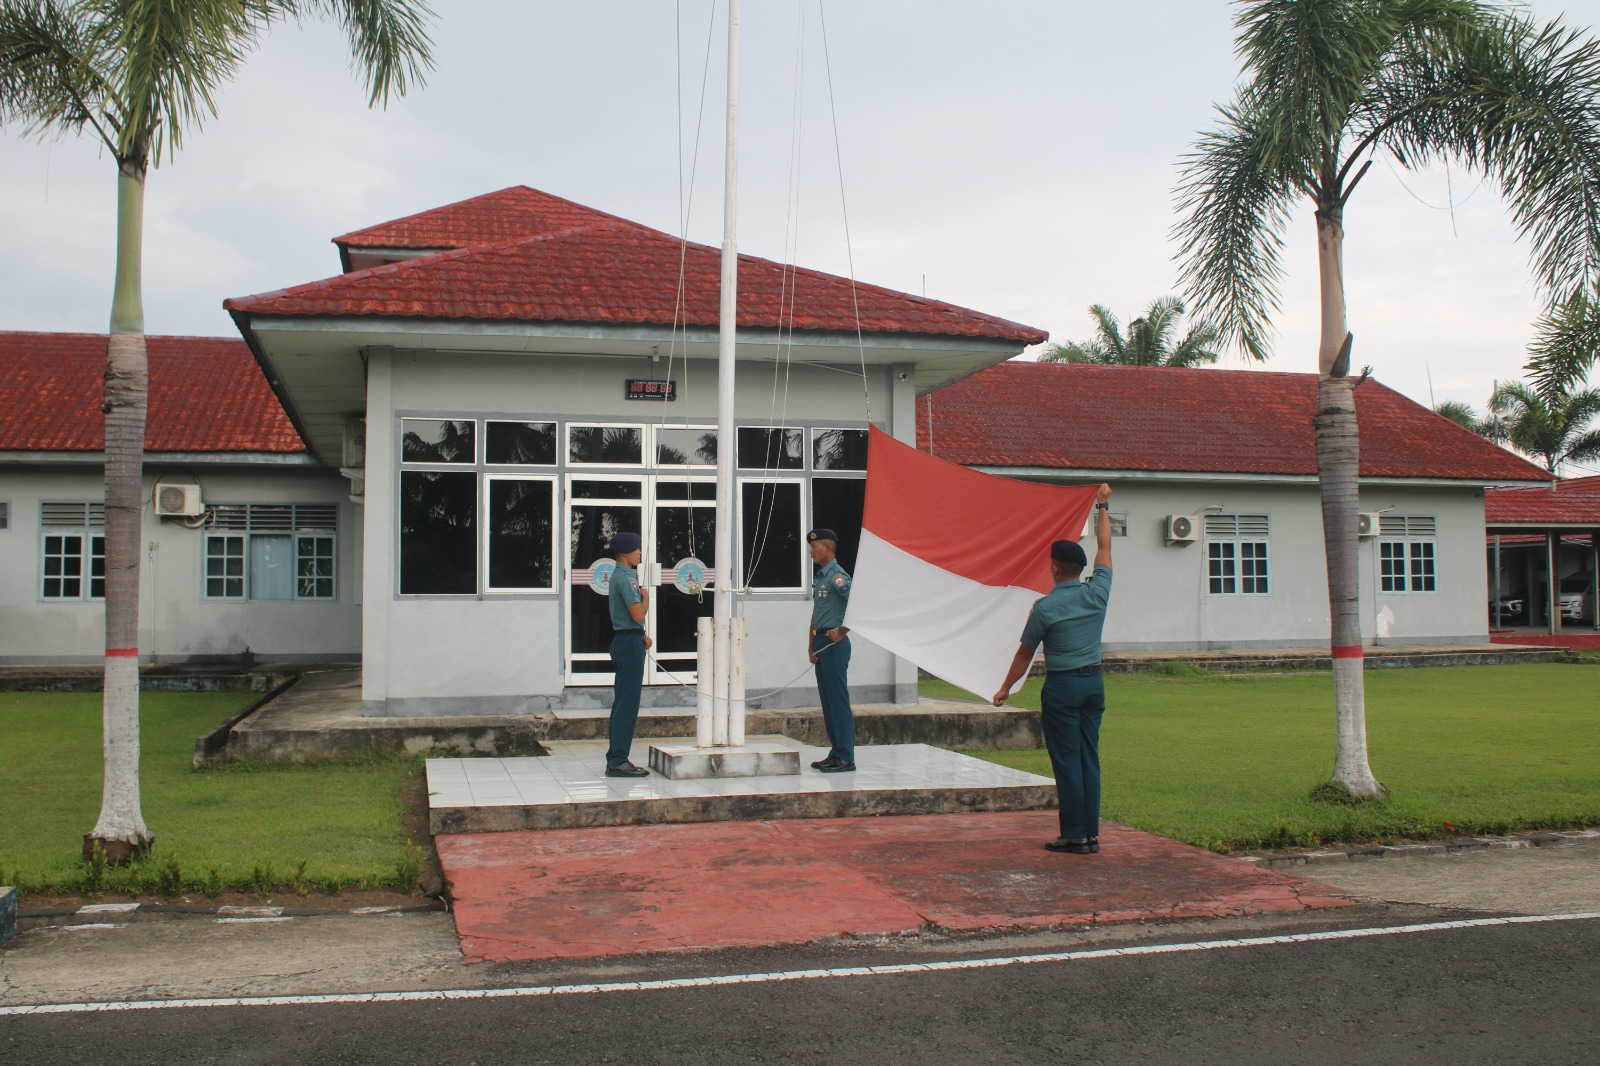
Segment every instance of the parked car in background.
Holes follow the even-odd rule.
[[[1520,596],[1502,596],[1499,601],[1499,613],[1498,624],[1506,625],[1523,623],[1526,615],[1526,606],[1524,598]],[[1490,618],[1491,623],[1496,623],[1495,606],[1492,601],[1489,606]]]
[[[1592,604],[1595,577],[1593,573],[1585,571],[1571,575],[1561,580],[1559,595],[1560,611],[1563,620],[1577,621],[1593,617]]]

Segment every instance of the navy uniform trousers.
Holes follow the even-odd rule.
[[[639,709],[646,656],[642,630],[622,630],[616,632],[610,645],[610,656],[614,663],[615,679],[609,725],[609,746],[606,756],[607,768],[619,767],[630,761],[630,752]]]
[[[823,631],[814,635],[813,649],[818,656],[815,672],[825,726],[831,744],[830,757],[843,762],[854,762],[855,733],[853,715],[848,688],[848,668],[851,652],[849,636],[834,644]]]
[[[1103,679],[1098,665],[1077,671],[1048,673],[1042,691],[1041,728],[1054,773],[1059,797],[1060,836],[1073,840],[1098,837],[1099,824],[1100,784],[1098,737],[1105,704]]]

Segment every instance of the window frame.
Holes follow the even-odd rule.
[[[808,528],[808,517],[810,501],[809,478],[803,470],[788,476],[773,476],[739,477],[736,481],[738,498],[736,520],[736,549],[738,553],[741,590],[760,595],[790,595],[809,592],[810,586],[808,570],[809,557],[806,548],[805,533]],[[745,554],[746,537],[745,532],[744,486],[758,486],[767,484],[795,486],[799,502],[798,555],[798,576],[800,584],[793,586],[755,586],[750,583],[752,577]]]
[[[556,593],[560,591],[560,548],[562,525],[562,493],[560,489],[560,476],[554,472],[547,474],[528,474],[482,471],[479,498],[482,519],[479,523],[480,551],[480,595],[497,597]],[[547,586],[507,587],[492,585],[491,536],[491,515],[487,513],[492,495],[492,484],[497,481],[543,482],[549,486],[552,512],[549,561],[552,582]]]
[[[560,434],[563,447],[558,456],[558,468],[570,470],[581,470],[609,468],[640,472],[652,468],[646,460],[650,457],[654,443],[654,436],[650,432],[651,426],[645,422],[560,421]],[[572,432],[578,429],[629,429],[638,431],[640,443],[640,459],[636,462],[625,462],[607,461],[591,462],[575,460],[572,456]]]
[[[78,500],[40,500],[39,507],[38,563],[35,590],[38,602],[50,604],[83,603],[103,603],[105,599],[106,524],[103,502]],[[81,538],[81,549],[76,555],[80,564],[80,589],[77,595],[49,595],[46,590],[46,582],[52,578],[47,573],[47,539],[52,536],[75,536]],[[47,509],[63,507],[82,508],[82,521],[71,524],[58,524],[46,522]],[[99,582],[101,587],[99,595],[94,594],[96,559],[100,562]],[[56,579],[65,579],[66,574],[54,575]],[[100,551],[95,551],[96,540]],[[60,557],[66,559],[64,551]]]
[[[1268,539],[1251,536],[1210,536],[1205,539],[1206,551],[1205,592],[1206,596],[1235,597],[1268,597],[1272,595],[1271,554]],[[1223,561],[1230,565],[1231,573],[1212,575],[1212,561]],[[1214,558],[1213,548],[1229,548],[1226,558],[1221,560]],[[1259,555],[1248,559],[1244,551],[1247,546],[1259,550]],[[1232,588],[1212,589],[1214,580],[1232,584]],[[1247,564],[1255,563],[1259,572],[1247,575]],[[1260,583],[1261,588],[1246,589],[1246,582]]]
[[[1375,567],[1375,584],[1379,595],[1436,595],[1439,589],[1438,574],[1437,528],[1438,522],[1436,515],[1382,514],[1379,520],[1378,546]],[[1385,550],[1398,545],[1399,573],[1384,574]],[[1425,558],[1427,573],[1419,575],[1417,564]],[[1385,588],[1385,581],[1396,580],[1400,588]],[[1430,587],[1414,587],[1424,580]],[[1426,548],[1425,557],[1418,550]]]
[[[209,525],[202,527],[203,536],[200,557],[200,588],[202,601],[221,603],[333,603],[339,600],[340,551],[337,502],[292,501],[217,504],[211,512],[213,522],[219,512],[227,511],[231,520],[243,509],[244,526],[232,528]],[[286,598],[260,598],[253,593],[251,575],[254,539],[259,536],[287,537],[289,541],[292,595]],[[326,596],[301,594],[302,541],[321,538],[331,541],[330,594]],[[242,545],[241,594],[211,594],[210,581],[231,579],[226,573],[214,576],[209,572],[213,559],[228,559],[229,555],[213,556],[208,548],[213,539],[239,538]],[[257,528],[256,508],[279,515],[287,507],[291,517],[285,528],[274,527],[263,521],[263,528]],[[300,508],[329,509],[333,520],[329,526],[302,523]],[[443,464],[455,468],[460,464]]]

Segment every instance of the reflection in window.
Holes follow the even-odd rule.
[[[642,431],[639,427],[619,426],[570,426],[569,431],[569,461],[573,463],[628,465],[638,465],[643,463]]]
[[[402,422],[402,461],[409,463],[475,463],[475,422],[471,420],[455,420],[404,418]]]
[[[554,500],[552,481],[495,477],[488,484],[489,531],[488,563],[489,567],[488,584],[491,589],[545,589],[554,587],[553,572]]]
[[[864,471],[867,465],[868,435],[867,430],[843,429],[819,429],[814,431],[813,446],[813,465],[816,470],[833,470]]]
[[[486,423],[485,446],[485,462],[489,464],[512,465],[555,465],[557,457],[556,424],[552,422],[526,422],[490,421]]]
[[[296,597],[300,599],[332,599],[335,595],[334,566],[334,537],[326,535],[299,535],[297,539],[296,555],[297,577]]]
[[[643,485],[641,481],[575,480],[571,482],[571,497],[575,499],[643,499]]]
[[[854,574],[862,529],[866,480],[859,478],[827,478],[820,477],[812,479],[812,526],[830,528],[838,535],[837,556],[839,563],[847,572]]]
[[[745,469],[796,470],[803,468],[804,431],[800,429],[776,429],[743,427],[737,430],[738,466]]]
[[[476,501],[477,475],[469,472],[402,471],[401,479],[400,523],[401,527],[400,593],[405,594],[475,594],[477,590]]]
[[[714,466],[717,458],[717,434],[713,429],[661,426],[657,432],[657,466]]]
[[[800,485],[795,483],[742,482],[741,487],[741,526],[745,585],[752,588],[789,589],[802,587],[802,523]]]

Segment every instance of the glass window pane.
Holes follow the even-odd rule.
[[[513,589],[554,588],[553,571],[554,509],[553,484],[548,481],[495,478],[488,484],[489,560],[488,584],[490,588]]]
[[[296,559],[296,597],[303,599],[335,599],[334,576],[334,538],[326,536],[301,536],[297,538]]]
[[[804,432],[800,429],[745,428],[737,429],[738,466],[745,469],[801,469],[803,465]]]
[[[1430,592],[1435,591],[1433,542],[1413,542],[1411,546],[1411,591]]]
[[[819,429],[814,431],[813,446],[813,465],[816,470],[841,470],[862,471],[866,470],[868,443],[868,434],[867,430],[843,429]]]
[[[485,462],[489,464],[522,465],[554,465],[557,460],[556,424],[552,422],[527,422],[489,421],[486,425],[485,448]]]
[[[746,482],[741,485],[741,520],[744,580],[751,588],[796,588],[802,586],[801,529],[801,497],[799,484]]]
[[[838,536],[837,556],[840,566],[854,575],[859,546],[864,507],[866,479],[826,478],[819,477],[812,480],[812,526],[833,529]]]
[[[640,465],[643,461],[642,429],[634,426],[571,426],[569,430],[569,462],[576,463],[622,465]]]
[[[252,600],[290,600],[294,598],[294,561],[292,557],[292,536],[285,534],[257,534],[250,537],[249,595]]]
[[[657,466],[715,466],[717,455],[717,435],[714,429],[663,426],[657,430]]]
[[[476,461],[475,440],[475,422],[471,420],[452,420],[407,418],[402,420],[402,461],[409,463],[462,463],[471,464]]]
[[[400,522],[401,528],[400,593],[405,594],[475,594],[477,590],[476,492],[478,476],[469,472],[403,471],[401,478]]]
[[[591,480],[574,480],[571,484],[571,497],[577,499],[643,499],[642,482],[637,481]]]
[[[105,577],[106,573],[105,554],[105,538],[102,534],[90,537],[91,552],[90,583],[89,593],[91,598],[102,600],[105,596]]]
[[[696,501],[715,501],[715,482],[658,481],[656,491],[657,500],[682,501],[692,499]]]

